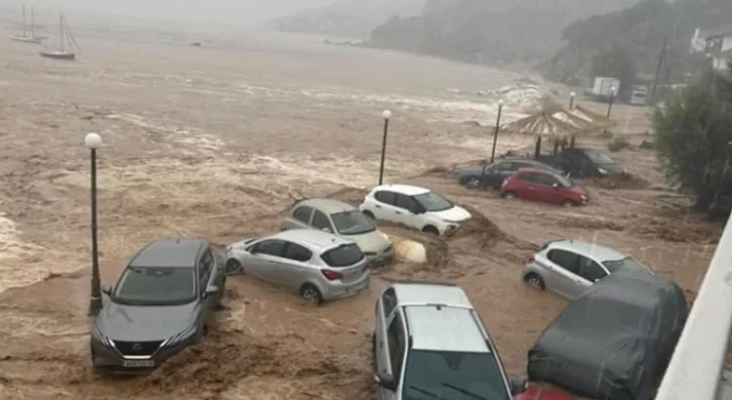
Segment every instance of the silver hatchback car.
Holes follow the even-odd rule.
[[[584,241],[568,239],[548,241],[525,265],[522,271],[522,277],[525,282],[541,290],[547,289],[572,301],[583,294],[586,289],[601,279],[622,268],[629,268],[646,272],[652,274],[650,270],[631,257],[608,247]]]
[[[355,242],[326,232],[302,229],[283,231],[268,237],[248,239],[228,246],[226,251],[227,265],[227,274],[245,273],[299,292],[304,299],[316,304],[353,295],[370,285],[370,263]]]
[[[281,221],[280,230],[295,229],[315,229],[336,234],[342,237],[355,241],[364,253],[371,261],[373,266],[382,266],[392,261],[394,257],[394,248],[387,236],[380,231],[366,215],[356,207],[340,201],[331,199],[308,199],[296,202],[289,214]]]

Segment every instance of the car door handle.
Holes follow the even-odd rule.
[[[383,208],[379,205],[375,205],[375,208]]]
[[[394,212],[399,215],[403,214],[399,211]]]
[[[527,188],[530,190],[535,190],[535,188],[530,186]]]

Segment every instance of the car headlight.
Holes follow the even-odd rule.
[[[586,195],[582,195],[580,196],[581,200],[586,201],[588,199]]]
[[[189,339],[196,334],[197,330],[197,326],[192,326],[170,338],[167,342],[167,345],[174,345],[185,341]]]
[[[602,168],[598,168],[598,172],[603,175],[605,175],[609,172],[608,171]]]
[[[453,220],[443,219],[443,222],[450,224],[458,224],[462,222],[462,221]]]
[[[91,333],[92,339],[107,347],[111,347],[112,346],[110,341],[99,329],[95,324]]]

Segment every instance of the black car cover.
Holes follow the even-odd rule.
[[[687,318],[688,306],[682,290],[673,281],[639,271],[625,269],[616,272],[596,283],[566,308],[540,335],[528,354],[528,375],[530,380],[548,382],[564,388],[579,396],[604,400],[647,400],[653,398],[654,388],[666,368]]]

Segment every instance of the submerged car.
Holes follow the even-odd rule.
[[[369,218],[397,223],[429,234],[442,235],[454,231],[473,216],[466,210],[450,202],[438,194],[428,189],[410,185],[390,184],[374,187],[365,197],[363,202],[359,207]]]
[[[320,230],[338,235],[356,242],[363,252],[365,256],[369,258],[374,267],[383,265],[392,261],[394,257],[394,248],[386,235],[382,233],[364,213],[352,205],[337,200],[327,199],[307,199],[296,202],[289,214],[281,221],[280,230],[299,229],[307,228]]]
[[[560,170],[545,164],[541,162],[524,158],[514,157],[500,160],[491,165],[468,168],[463,170],[458,173],[458,180],[460,184],[471,188],[484,187],[489,187],[499,189],[504,181],[506,179],[522,168],[532,168],[542,170],[559,175],[564,174]]]
[[[632,257],[611,248],[594,243],[569,239],[547,241],[538,252],[525,265],[522,271],[522,279],[531,286],[541,290],[547,289],[563,297],[572,300],[580,296],[592,285],[618,270],[625,269],[645,272],[652,275],[651,271]]]
[[[327,301],[335,300],[356,294],[370,285],[370,263],[355,242],[326,232],[308,229],[295,229],[284,231],[268,237],[250,239],[227,246],[227,272],[231,274],[242,273],[248,274],[298,292],[302,298],[317,305]]]
[[[468,399],[511,400],[512,396],[522,393],[526,387],[526,379],[508,379],[496,348],[480,317],[461,288],[451,284],[429,283],[399,283],[388,287],[380,296],[375,309],[376,326],[372,341],[372,348],[375,364],[375,379],[379,385],[378,396],[380,400]]]
[[[555,165],[575,177],[585,178],[598,177],[611,177],[625,174],[625,170],[614,160],[607,154],[598,150],[582,148],[567,148],[558,155]]]
[[[90,346],[93,366],[118,372],[135,372],[153,368],[188,346],[197,343],[205,337],[214,319],[214,313],[224,293],[226,279],[224,262],[221,256],[210,249],[208,242],[201,240],[158,240],[147,245],[132,258],[114,287],[104,285],[102,290],[109,298],[96,318],[93,327]]]
[[[526,200],[556,204],[568,207],[584,205],[589,201],[589,197],[583,189],[571,181],[560,175],[555,174],[536,169],[526,168],[520,170],[510,177],[506,179],[501,187],[501,197],[508,199],[513,199],[518,198]]]

